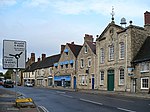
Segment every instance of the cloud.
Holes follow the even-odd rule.
[[[117,16],[121,16],[124,15],[129,17],[134,16],[141,16],[141,12],[146,11],[144,10],[149,9],[149,5],[148,7],[146,0],[145,2],[138,1],[138,2],[134,0],[125,0],[127,1],[121,0],[117,0],[119,1],[114,0],[110,1],[110,0],[79,0],[71,1],[67,0],[69,1],[63,0],[56,0],[52,6],[56,9],[55,10],[58,12],[62,14],[78,14],[92,12],[93,14],[93,12],[105,15],[107,15],[111,13],[111,9],[113,5],[115,9],[115,11]]]
[[[0,0],[0,6],[11,6],[16,4],[18,2],[15,0]]]

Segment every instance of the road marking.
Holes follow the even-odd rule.
[[[10,104],[11,105],[16,103],[13,102],[0,102],[0,105],[9,105]]]
[[[65,94],[67,92],[60,91],[56,91],[56,93]]]
[[[150,107],[150,104],[148,104],[149,105]]]
[[[60,95],[63,96],[70,98],[73,98],[73,96],[62,94]]]
[[[101,103],[93,101],[80,98],[79,100],[86,102],[95,104],[100,105],[104,105]]]
[[[50,112],[43,106],[37,106],[40,108],[45,112]]]
[[[121,101],[134,103],[134,101],[128,100],[126,100],[115,98],[106,97],[109,99],[117,100]]]
[[[117,109],[122,110],[128,112],[137,112],[132,110],[121,108],[117,107]]]

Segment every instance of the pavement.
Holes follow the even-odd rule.
[[[16,107],[15,100],[16,96],[15,92],[14,92],[0,88],[0,112],[45,112],[40,108],[38,108],[38,106],[35,108],[28,108],[30,107],[24,108],[20,108]],[[58,87],[48,87],[48,89],[59,90],[69,91],[76,92],[83,92],[89,94],[100,94],[107,95],[116,96],[114,95],[118,96],[122,96],[131,97],[137,98],[150,99],[150,94],[146,93],[139,93],[123,92],[108,91],[92,90],[76,90],[68,88]],[[41,87],[36,87],[39,88]],[[18,93],[17,96],[19,95]]]
[[[28,108],[20,108],[16,107],[16,103],[15,102],[16,96],[15,92],[14,92],[7,90],[6,90],[2,88],[0,88],[0,112],[43,112],[41,111],[36,107],[34,108],[26,107]],[[19,95],[18,93],[17,96]]]

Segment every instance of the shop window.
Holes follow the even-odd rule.
[[[149,89],[149,84],[148,81],[149,83],[149,78],[147,77],[143,77],[145,78],[141,78],[141,89]]]

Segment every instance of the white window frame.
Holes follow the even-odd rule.
[[[145,77],[141,78],[141,89],[149,89],[149,83],[149,77]],[[143,86],[143,81],[144,79],[148,80],[147,86],[148,86],[148,87],[144,87]]]
[[[109,61],[113,61],[114,59],[114,45],[110,45],[109,48]]]
[[[104,48],[101,48],[100,51],[100,63],[103,64],[104,62],[105,57],[104,56]]]
[[[119,45],[120,50],[119,48],[120,53],[119,57],[121,58],[119,59],[124,59],[125,55],[125,45],[122,41]]]
[[[141,70],[140,72],[149,72],[149,69],[150,67],[148,62],[143,62],[140,64]]]
[[[100,85],[104,85],[104,71],[100,71]]]
[[[80,60],[81,64],[80,67],[83,68],[84,66],[84,59],[82,59]]]
[[[125,71],[122,67],[119,71],[119,85],[124,85],[125,79]],[[123,79],[122,77],[123,75]]]

